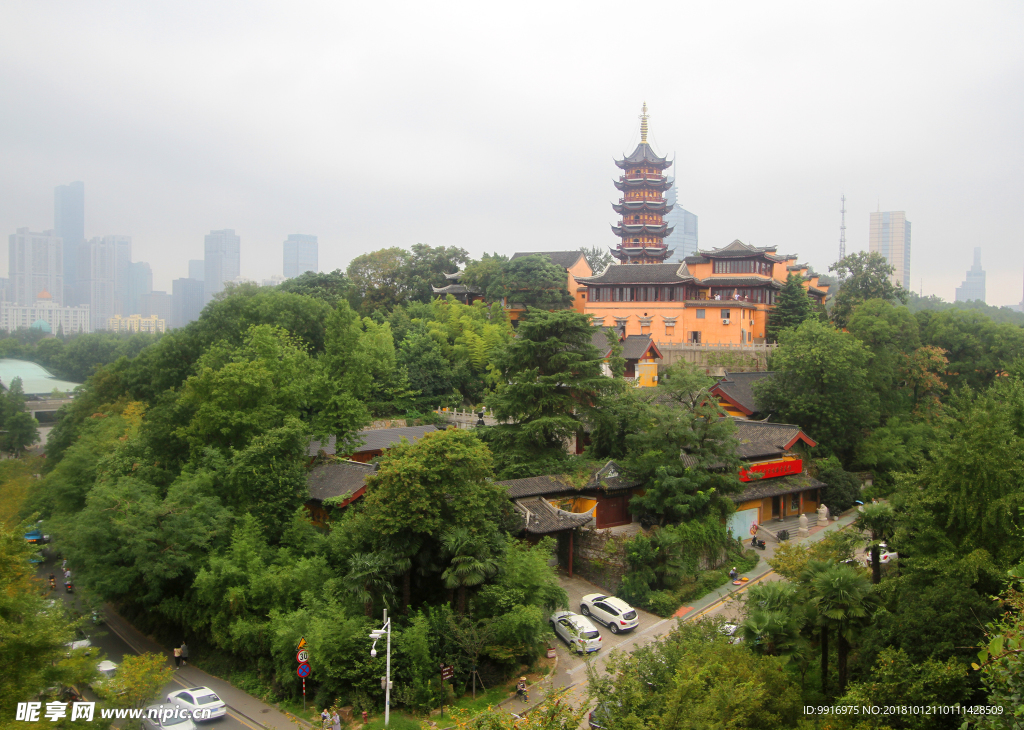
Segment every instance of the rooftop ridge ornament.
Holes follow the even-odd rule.
[[[641,121],[641,137],[640,144],[647,144],[648,126],[648,120],[649,116],[647,112],[647,107],[646,102],[643,102],[642,113],[639,117]]]

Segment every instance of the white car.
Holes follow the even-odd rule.
[[[894,551],[889,551],[887,544],[883,542],[879,544],[879,564],[884,565],[898,559],[898,553]],[[865,556],[865,564],[870,568],[872,563],[871,550],[869,549]]]
[[[639,619],[636,611],[624,601],[615,597],[601,594],[588,594],[581,599],[580,611],[584,616],[588,616],[607,626],[613,634],[634,629],[639,625]]]
[[[551,615],[550,622],[552,627],[556,634],[566,641],[570,648],[581,654],[598,651],[601,647],[601,637],[599,632],[587,618],[568,611],[558,611]]]
[[[144,730],[196,730],[196,725],[182,714],[181,708],[175,705],[162,704],[147,707],[142,722]]]
[[[742,635],[737,635],[739,627],[738,625],[730,623],[724,623],[719,628],[719,632],[724,636],[728,637],[728,644],[737,644],[743,641]]]
[[[203,686],[199,686],[173,692],[167,695],[166,702],[188,710],[193,720],[213,719],[224,716],[227,711],[227,706],[211,688]]]

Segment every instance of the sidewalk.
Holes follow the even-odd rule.
[[[753,570],[740,575],[750,579],[741,586],[735,586],[730,582],[705,596],[687,605],[680,607],[672,617],[691,620],[703,614],[732,595],[739,593],[762,579],[768,574],[773,572],[767,560],[772,557],[777,543],[768,542],[765,551],[760,553],[760,560]],[[801,539],[792,540],[788,542],[807,543],[821,542],[829,532],[844,529],[855,521],[858,512],[855,507],[845,513],[836,521],[830,522],[827,526],[811,528],[809,536]]]
[[[228,706],[235,719],[252,730],[293,730],[297,728],[313,728],[310,724],[288,713],[283,712],[236,688],[227,682],[189,664],[176,670],[172,681],[184,688],[198,686],[211,687]],[[151,639],[143,635],[107,604],[104,609],[107,628],[117,635],[137,653],[152,652],[168,657],[169,665],[171,653]]]

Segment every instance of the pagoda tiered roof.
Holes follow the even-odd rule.
[[[697,280],[690,273],[685,264],[671,263],[656,263],[658,264],[634,265],[610,264],[599,274],[591,277],[575,277],[578,283],[586,285],[619,284],[663,284],[692,283]]]
[[[626,223],[612,224],[613,233],[620,237],[626,237],[642,235],[647,235],[664,237],[670,234],[674,228],[663,222],[658,224],[625,222]]]
[[[611,255],[621,261],[630,261],[633,259],[647,257],[647,258],[664,259],[669,257],[674,253],[674,249],[668,249],[665,245],[643,246],[639,247],[635,246],[621,246],[610,248]]]
[[[655,178],[649,176],[638,178],[626,178],[622,177],[614,182],[615,187],[620,191],[633,190],[645,188],[656,191],[663,192],[667,191],[673,184],[672,180],[664,176],[659,176]]]
[[[646,211],[663,215],[671,211],[675,207],[663,200],[647,199],[642,199],[638,200],[622,200],[617,204],[611,204],[616,213],[622,214]]]
[[[641,141],[631,155],[625,156],[620,160],[615,160],[615,163],[619,168],[624,169],[640,166],[654,167],[658,169],[665,169],[674,164],[665,157],[659,157],[646,141]]]

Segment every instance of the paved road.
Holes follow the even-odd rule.
[[[197,686],[208,686],[214,689],[229,708],[227,715],[203,726],[224,730],[295,730],[297,723],[296,719],[231,686],[226,682],[190,665],[176,670],[173,677],[153,700],[155,705],[173,690]],[[172,653],[148,637],[144,636],[108,606],[102,606],[103,622],[97,625],[91,624],[84,631],[94,646],[99,648],[111,661],[120,664],[125,656],[149,652],[162,654],[167,657],[168,666],[172,665]],[[63,601],[75,615],[87,615],[91,612],[81,593],[67,594],[63,588],[63,580],[58,576],[58,589],[53,597]],[[60,575],[60,560],[51,557],[39,567],[37,573],[45,586],[49,572]],[[305,727],[305,723],[298,722],[298,727]]]

